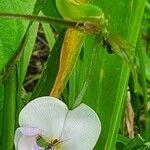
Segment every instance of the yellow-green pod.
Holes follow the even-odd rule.
[[[75,21],[86,21],[90,22],[91,21],[97,22],[104,21],[105,23],[106,19],[104,18],[104,14],[101,9],[101,8],[98,7],[91,4],[83,3],[78,1],[72,0],[56,0],[56,6],[58,10],[58,11],[63,18]]]

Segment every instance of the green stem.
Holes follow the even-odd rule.
[[[4,95],[3,112],[3,116],[2,133],[2,150],[12,150],[13,146],[14,133],[15,127],[15,119],[16,101],[17,85],[16,72],[14,72],[4,83]]]
[[[66,20],[58,18],[48,17],[43,16],[29,15],[22,14],[6,13],[0,13],[0,17],[8,17],[16,19],[16,18],[21,19],[25,19],[31,21],[35,21],[43,23],[55,24],[59,24],[64,26],[65,27],[70,27],[80,29],[80,26],[83,27],[83,23],[80,23],[73,21]]]

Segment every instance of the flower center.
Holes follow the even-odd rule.
[[[59,140],[57,139],[55,139],[52,143],[47,145],[45,148],[45,150],[55,150],[55,147],[58,143],[59,145]]]

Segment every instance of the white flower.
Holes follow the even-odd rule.
[[[79,106],[72,110],[68,110],[67,106],[61,101],[55,98],[51,97],[41,97],[32,101],[26,105],[20,113],[19,118],[19,123],[20,127],[16,130],[14,141],[16,150],[91,150],[93,149],[100,134],[101,128],[100,120],[95,112],[91,108],[84,104],[79,105]],[[48,143],[47,147],[38,147],[37,141],[40,136]]]

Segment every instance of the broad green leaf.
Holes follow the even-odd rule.
[[[0,18],[0,36],[1,34],[0,41],[0,73],[4,67],[12,56],[16,53],[18,46],[25,32],[28,23],[26,20],[25,22],[23,21],[13,20],[4,18]],[[8,12],[19,13],[28,14],[32,14],[36,0],[33,0],[32,2],[28,0],[24,1],[20,1],[16,0],[12,1],[8,0],[1,0],[0,5],[0,12]]]

